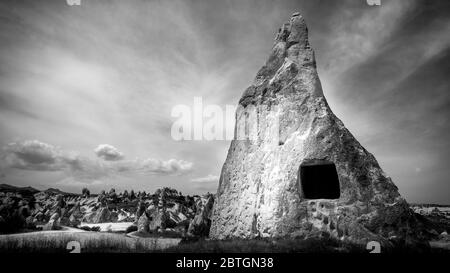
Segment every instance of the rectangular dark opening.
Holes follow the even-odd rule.
[[[338,199],[340,196],[340,188],[339,181],[335,165],[333,162],[322,160],[314,160],[316,161],[305,162],[300,165],[299,174],[299,184],[301,187],[303,193],[303,197],[307,199]]]

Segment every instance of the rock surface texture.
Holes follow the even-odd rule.
[[[199,236],[201,237],[208,236],[210,230],[211,222],[211,218],[212,210],[214,202],[214,197],[211,193],[205,200],[200,200],[200,204],[197,205],[197,213],[191,222],[188,228],[188,235],[193,236]]]
[[[324,96],[316,68],[315,56],[308,40],[308,31],[303,17],[298,13],[294,13],[290,20],[279,29],[270,55],[266,63],[258,72],[252,85],[246,89],[240,101],[236,116],[235,139],[231,144],[221,173],[216,202],[214,204],[210,237],[214,239],[267,237],[306,236],[321,234],[362,244],[374,240],[389,246],[394,241],[413,244],[420,237],[413,228],[417,220],[391,179],[383,172],[373,155],[366,150],[361,145],[332,112]],[[313,162],[327,162],[335,165],[339,186],[337,199],[311,199],[306,197],[300,177],[300,165]],[[320,191],[323,180],[312,181]]]

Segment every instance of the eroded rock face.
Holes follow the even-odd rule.
[[[143,213],[140,217],[137,223],[138,231],[141,232],[149,232],[149,220],[146,214],[147,213]]]
[[[139,219],[141,216],[145,211],[145,203],[140,200],[137,207],[135,218],[135,222],[136,224],[139,220]]]
[[[47,231],[53,230],[57,230],[61,228],[60,220],[60,216],[58,213],[54,213],[51,217],[48,223],[44,225],[42,230]]]
[[[363,243],[372,240],[378,240],[384,244],[389,244],[389,238],[415,238],[405,227],[413,225],[416,220],[392,181],[382,170],[373,155],[363,148],[330,109],[324,96],[316,68],[315,56],[308,40],[308,32],[304,19],[299,13],[295,13],[290,20],[279,29],[270,55],[266,63],[259,71],[252,85],[246,89],[240,101],[236,116],[235,140],[231,143],[221,174],[216,200],[213,211],[210,237],[215,239],[290,236],[308,235],[324,231],[337,238]],[[306,162],[329,162],[335,166],[339,185],[338,199],[307,199],[300,178],[300,165]],[[311,183],[324,183],[319,179]],[[325,186],[318,185],[319,190]],[[245,137],[242,141],[242,131]]]
[[[214,197],[212,194],[207,196],[204,200],[200,198],[200,203],[197,207],[197,212],[198,212],[190,223],[188,229],[188,235],[193,236],[197,236],[204,237],[208,236],[210,230],[211,222],[211,218],[212,210],[214,202]]]
[[[82,220],[83,222],[92,223],[100,223],[113,222],[117,222],[118,218],[118,214],[115,212],[110,211],[107,207],[100,207],[100,208],[87,214],[83,216]]]
[[[167,226],[168,220],[170,219],[168,216],[167,212],[163,209],[155,209],[150,212],[150,217],[149,230],[152,232],[160,230],[164,230]]]

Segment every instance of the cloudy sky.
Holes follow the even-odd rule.
[[[368,6],[365,0],[329,1],[322,0],[288,1],[207,0],[203,1],[121,1],[81,0],[81,6],[68,6],[64,0],[46,1],[7,1],[0,3],[0,182],[20,186],[31,186],[41,189],[52,187],[78,192],[86,185],[93,192],[111,188],[153,191],[158,187],[169,186],[190,194],[216,190],[218,177],[229,146],[229,141],[176,141],[171,138],[171,127],[176,118],[171,116],[172,108],[181,104],[192,106],[195,97],[201,97],[204,104],[236,105],[240,97],[268,56],[277,30],[297,10],[306,18],[310,32],[310,41],[316,52],[319,75],[331,108],[363,145],[374,154],[383,168],[392,178],[408,201],[450,203],[450,170],[447,157],[450,153],[450,66],[450,5],[448,0],[416,1],[381,0],[381,7]]]

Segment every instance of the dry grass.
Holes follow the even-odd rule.
[[[337,240],[329,239],[280,239],[276,240],[262,239],[247,240],[239,239],[219,241],[201,239],[195,240],[183,241],[178,245],[179,239],[149,237],[145,238],[132,238],[121,234],[97,232],[37,232],[35,233],[4,235],[0,236],[0,252],[15,253],[40,252],[41,253],[70,252],[66,248],[68,242],[72,241],[76,241],[80,243],[82,253],[133,253],[156,252],[195,253],[262,253],[285,252],[323,253],[350,252],[362,252],[365,251],[352,245],[345,244]]]
[[[176,242],[169,239],[147,238],[138,239],[125,236],[121,234],[92,232],[78,232],[74,233],[62,232],[54,232],[50,233],[35,233],[8,235],[4,235],[0,236],[0,252],[7,253],[18,253],[37,252],[41,253],[70,252],[66,248],[68,242],[72,241],[76,241],[80,243],[82,253],[134,253],[153,252],[175,244]]]
[[[330,238],[327,239],[323,238],[296,239],[288,238],[286,239],[257,239],[247,240],[243,239],[223,240],[206,240],[202,239],[194,241],[182,241],[179,245],[162,250],[162,252],[189,253],[342,253],[357,252],[362,253],[366,250],[359,246],[343,242]]]
[[[123,234],[96,232],[39,232],[9,235],[0,235],[0,253],[28,253],[32,252],[47,253],[65,253],[70,252],[66,248],[68,242],[72,241],[76,241],[80,243],[82,253],[144,253],[148,252],[167,253],[367,253],[367,250],[363,247],[344,242],[331,238],[312,238],[304,239],[300,238],[296,239],[289,238],[283,239],[255,239],[251,240],[237,239],[220,241],[216,240],[197,239],[185,240],[178,244],[180,239],[170,238],[158,238],[154,237],[142,238],[134,238],[128,237]],[[420,250],[408,249],[394,249],[387,252],[414,252]],[[432,248],[430,253],[449,253],[448,249],[436,249]]]

